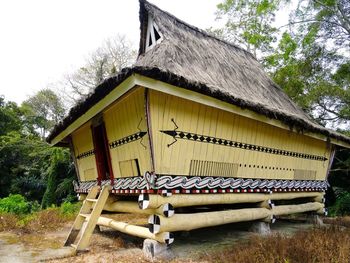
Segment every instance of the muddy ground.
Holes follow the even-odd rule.
[[[72,223],[70,223],[52,232],[29,233],[15,232],[4,232],[0,233],[0,262],[53,262],[57,263],[64,262],[149,262],[143,255],[142,250],[143,239],[133,237],[111,230],[104,228],[100,231],[96,230],[92,237],[90,247],[88,251],[74,255],[73,249],[69,247],[62,247]],[[230,224],[224,226],[202,229],[189,232],[184,232],[176,233],[175,237],[175,241],[171,248],[176,258],[172,262],[200,262],[197,258],[211,252],[219,250],[238,242],[243,242],[255,234],[248,231],[250,224]],[[312,224],[284,221],[280,221],[272,225],[272,232],[279,232],[291,234],[298,230],[311,228]],[[143,218],[135,218],[135,223],[143,223]]]

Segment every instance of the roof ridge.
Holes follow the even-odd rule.
[[[235,44],[220,38],[206,31],[188,23],[180,19],[168,12],[149,2],[145,0],[139,0],[140,4],[144,4],[148,5],[157,10],[163,13],[164,13],[175,20],[179,23],[199,33],[200,33],[206,37],[209,37],[215,40],[223,43],[227,45],[235,48],[246,53],[247,54],[257,61],[259,61],[257,59],[252,53],[245,49]]]

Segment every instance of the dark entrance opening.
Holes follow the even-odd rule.
[[[109,151],[109,147],[106,132],[105,127],[103,123],[100,124],[92,128],[93,141],[94,145],[96,162],[98,175],[98,184],[101,185],[101,181],[104,180],[110,179],[111,180],[111,184],[113,184],[113,179],[114,179],[111,162]]]

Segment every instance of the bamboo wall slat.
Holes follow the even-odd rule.
[[[72,133],[72,138],[74,150],[80,177],[81,180],[84,181],[96,180],[97,176],[97,171],[96,167],[95,154],[86,154],[94,150],[91,128],[90,127],[91,123],[89,121],[79,129]]]
[[[330,151],[325,142],[290,131],[285,130],[257,121],[231,113],[156,91],[150,90],[150,96],[153,140],[155,152],[155,169],[157,174],[189,175],[191,160],[208,161],[234,164],[238,165],[237,177],[248,178],[289,179],[295,179],[294,170],[299,174],[309,174],[309,180],[325,180]],[[206,143],[185,139],[178,138],[174,144],[174,137],[160,131],[175,131],[176,126],[171,120],[172,118],[178,127],[177,131],[189,132],[194,134],[205,135],[217,138],[240,142],[282,150],[314,155],[327,158],[327,160],[315,160],[304,158],[299,158],[277,154],[271,154],[264,152],[230,147],[212,143]],[[206,175],[214,168],[208,165]]]
[[[141,132],[147,132],[147,126],[145,111],[145,92],[144,88],[138,88],[122,98],[104,112],[103,115],[109,144],[134,134]],[[118,146],[110,148],[110,151],[112,166],[115,178],[136,176],[135,160],[137,158],[141,175],[146,171],[150,171],[151,165],[149,147],[149,139],[148,132],[141,139],[133,140]],[[131,165],[124,165],[129,161]]]

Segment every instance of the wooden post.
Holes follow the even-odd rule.
[[[222,211],[191,214],[176,214],[172,217],[168,218],[162,216],[156,215],[152,215],[149,219],[149,225],[150,232],[154,234],[162,232],[183,231],[187,231],[195,229],[219,225],[238,222],[258,220],[259,219],[264,219],[270,215],[270,210],[263,208],[249,208],[245,209],[241,209]]]
[[[165,232],[157,234],[156,235],[151,233],[148,229],[149,228],[138,226],[132,225],[122,222],[115,221],[115,220],[103,217],[99,217],[97,223],[98,225],[103,226],[109,227],[121,232],[135,236],[143,238],[147,238],[155,240],[159,242],[169,244],[173,243],[174,239],[173,234],[168,232]]]
[[[113,202],[105,203],[104,210],[114,212],[132,213],[145,214],[150,214],[148,215],[155,214],[162,215],[166,217],[170,217],[174,215],[174,209],[171,204],[166,203],[155,209],[140,209],[137,202],[127,201],[117,201]]]
[[[275,215],[282,215],[315,211],[319,212],[323,210],[324,205],[317,202],[312,202],[296,205],[289,205],[275,206],[271,209],[263,208],[251,208],[231,210],[221,211],[190,214],[176,214],[172,217],[168,218],[158,215],[153,215],[149,217],[149,231],[154,234],[162,232],[187,231],[195,229],[219,225],[238,222],[251,221],[258,220],[269,221],[273,220]]]
[[[302,213],[312,211],[323,211],[324,206],[325,205],[318,202],[311,202],[302,204],[294,205],[286,205],[276,206],[270,211],[274,214],[273,215],[279,216],[280,215],[285,215],[298,213]]]
[[[170,203],[174,207],[183,207],[203,205],[223,204],[246,203],[256,203],[265,201],[270,200],[290,200],[300,198],[317,197],[322,198],[324,194],[323,192],[299,192],[295,193],[273,193],[269,194],[259,193],[235,193],[213,194],[177,194],[167,197],[155,194],[140,194],[138,200],[140,209],[146,209],[157,208],[162,205],[166,203]]]

